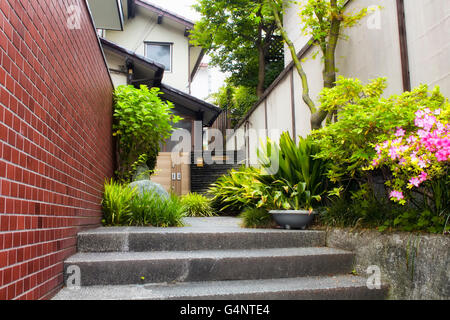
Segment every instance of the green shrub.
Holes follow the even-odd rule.
[[[384,145],[384,141],[409,138],[417,129],[415,121],[417,111],[419,107],[434,114],[440,108],[440,119],[448,121],[450,107],[447,99],[442,95],[437,87],[430,92],[425,84],[407,92],[387,98],[381,97],[386,86],[386,80],[381,77],[364,86],[358,79],[347,79],[340,77],[335,88],[325,88],[320,95],[321,108],[330,112],[337,112],[337,121],[311,133],[315,143],[322,148],[317,157],[328,161],[327,176],[334,187],[332,200],[322,216],[322,222],[329,225],[376,227],[380,230],[393,229],[408,231],[442,232],[448,225],[448,202],[450,198],[448,190],[448,175],[442,179],[434,179],[424,184],[429,188],[424,195],[411,190],[410,202],[403,207],[389,202],[393,177],[399,176],[400,170],[410,170],[406,165],[392,170],[386,165],[380,165],[374,170],[367,170],[376,158],[376,145]],[[381,180],[386,186],[374,184],[376,180]],[[431,204],[427,197],[437,201]],[[408,181],[399,181],[406,186]],[[405,137],[399,139],[399,135]]]
[[[133,164],[139,162],[141,155],[145,154],[147,158],[147,164],[150,170],[154,169],[160,146],[170,135],[173,129],[173,125],[182,119],[172,113],[173,104],[168,101],[162,101],[159,96],[162,94],[158,88],[152,88],[142,85],[139,90],[131,86],[120,86],[115,90],[114,97],[115,101],[113,133],[118,138],[119,166],[117,173],[118,178],[125,181],[129,180]]]
[[[103,220],[103,224],[108,226],[123,225],[128,224],[129,217],[131,210],[130,204],[132,199],[136,194],[135,190],[130,188],[115,181],[113,179],[104,183],[104,192],[102,202]]]
[[[222,213],[226,213],[236,215],[240,213],[245,207],[256,207],[257,203],[260,201],[262,193],[260,189],[264,186],[255,178],[260,172],[260,170],[256,168],[243,166],[238,170],[232,170],[227,174],[221,177],[209,188],[208,193],[212,195],[213,206],[218,209]]]
[[[240,214],[240,218],[242,218],[242,226],[246,228],[272,228],[275,224],[270,213],[266,209],[262,208],[247,208]]]
[[[183,225],[182,219],[185,215],[181,200],[176,195],[172,195],[167,199],[161,197],[155,192],[145,192],[140,194],[134,189],[111,180],[111,182],[105,183],[105,191],[102,203],[103,215],[103,224],[107,226],[143,226],[166,227],[178,227]]]
[[[211,205],[211,200],[205,196],[195,193],[190,193],[182,197],[181,201],[185,214],[190,217],[211,217],[215,215],[214,211]]]
[[[410,92],[406,92],[399,96],[395,95],[388,98],[381,97],[386,86],[386,79],[382,78],[374,80],[365,86],[357,79],[347,79],[340,77],[333,88],[325,88],[320,95],[321,108],[330,112],[337,112],[339,120],[311,133],[314,143],[321,148],[317,157],[324,160],[329,160],[327,175],[330,180],[340,185],[346,185],[354,181],[365,184],[373,173],[362,170],[376,156],[375,145],[389,139],[397,127],[402,127],[407,132],[411,132],[414,128],[415,113],[419,105],[434,110],[441,108],[448,103],[437,87],[430,93],[426,85],[421,85]]]

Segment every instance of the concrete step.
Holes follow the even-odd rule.
[[[226,249],[252,249],[306,247],[314,247],[325,246],[325,233],[320,231],[272,230],[253,229],[231,230],[204,230],[189,228],[169,228],[171,229],[131,227],[127,228],[101,228],[79,233],[78,238],[78,252],[130,252],[163,251],[205,250]]]
[[[349,275],[329,277],[314,277],[235,281],[191,282],[164,284],[82,287],[78,289],[70,288],[64,288],[55,296],[53,300],[203,300],[274,300],[281,299],[285,300],[342,299],[354,299],[363,300],[386,299],[388,286],[383,286],[379,289],[369,290],[366,285],[366,278]]]
[[[341,250],[322,247],[317,248],[289,248],[237,250],[171,251],[149,252],[93,253],[79,253],[67,259],[64,265],[65,271],[70,266],[76,265],[81,269],[81,286],[138,284],[143,283],[184,282],[234,280],[248,280],[345,274],[351,272],[354,257],[353,253]]]

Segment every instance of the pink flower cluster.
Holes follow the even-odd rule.
[[[423,110],[419,110],[415,113],[416,117],[415,121],[415,125],[420,128],[417,133],[420,139],[420,144],[426,148],[429,152],[434,153],[438,162],[448,161],[450,158],[450,126],[447,122],[446,126],[442,122],[438,121],[428,108]],[[440,110],[436,110],[434,114],[439,116]]]
[[[417,130],[407,137],[404,129],[400,127],[396,128],[394,133],[395,138],[376,145],[375,149],[378,154],[372,162],[372,166],[376,167],[384,163],[389,163],[396,179],[402,179],[409,182],[408,188],[418,187],[425,181],[432,178],[429,173],[433,171],[434,166],[447,165],[443,164],[450,160],[450,126],[447,120],[444,124],[439,120],[440,110],[431,111],[428,107],[424,109],[420,109],[415,113],[416,117],[414,122]],[[394,189],[390,194],[391,199],[398,202],[403,202],[404,196],[400,186],[404,183],[394,183],[393,187]]]
[[[399,201],[404,199],[404,196],[402,192],[400,191],[398,191],[394,190],[390,192],[390,197],[395,199],[395,200]]]

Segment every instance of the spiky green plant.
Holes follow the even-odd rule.
[[[256,207],[256,205],[260,199],[258,188],[261,185],[255,177],[261,172],[256,168],[242,166],[239,170],[232,169],[227,174],[222,176],[208,189],[208,193],[213,196],[212,200],[215,206],[218,207],[220,212],[224,212],[226,210],[236,214],[240,213],[244,208],[253,206]]]
[[[258,161],[262,169],[262,173],[256,177],[266,187],[268,202],[276,208],[293,209],[307,209],[311,210],[313,206],[319,202],[325,190],[325,180],[326,164],[324,160],[316,159],[315,155],[319,153],[319,148],[311,142],[311,140],[300,137],[297,145],[286,131],[280,137],[279,145],[270,140],[257,151]]]

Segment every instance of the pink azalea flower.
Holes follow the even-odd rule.
[[[418,140],[417,139],[415,136],[411,136],[407,138],[407,142],[410,144],[414,143]]]
[[[395,136],[399,137],[403,137],[405,134],[405,130],[404,130],[400,127],[398,128],[397,129],[397,130],[395,134]]]
[[[420,110],[416,111],[415,115],[418,117],[422,117],[426,114],[425,113],[424,111],[419,109]]]
[[[446,149],[442,149],[444,150],[438,150],[440,151],[436,152],[436,157],[438,162],[443,162],[449,160],[450,160],[450,150]]]
[[[402,192],[400,191],[393,190],[392,192],[391,190],[390,197],[395,199],[397,200],[401,200],[404,199],[404,196]]]
[[[426,162],[424,160],[420,159],[418,162],[418,166],[422,169],[426,167]]]
[[[426,180],[428,175],[427,174],[426,172],[422,172],[419,176],[419,181],[422,182]]]
[[[414,177],[410,179],[409,182],[412,186],[416,187],[420,187],[419,186],[421,182],[419,178],[415,177]]]
[[[397,147],[391,147],[389,151],[389,155],[392,160],[394,160],[398,158],[398,153],[399,151]]]

